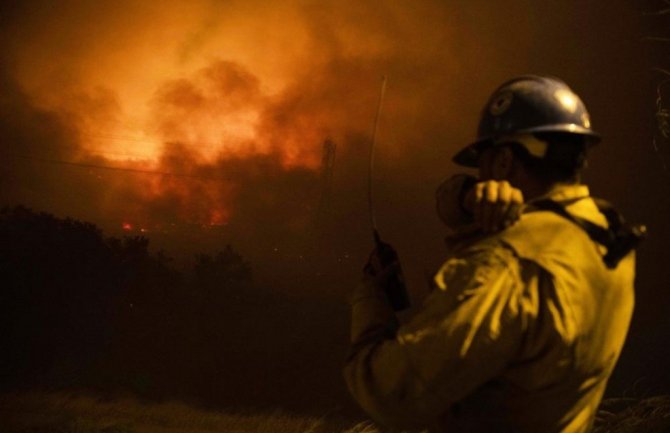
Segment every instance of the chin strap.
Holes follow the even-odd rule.
[[[646,225],[627,223],[621,214],[609,203],[600,199],[594,199],[599,211],[606,217],[609,227],[605,228],[595,224],[585,219],[570,214],[563,205],[552,200],[546,199],[532,203],[532,210],[553,212],[572,222],[585,231],[592,240],[606,247],[607,252],[602,258],[608,268],[614,269],[618,264],[630,251],[634,250],[647,235]]]

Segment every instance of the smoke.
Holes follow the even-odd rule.
[[[319,234],[336,254],[359,250],[369,236],[366,184],[369,143],[382,74],[390,77],[380,125],[375,180],[376,203],[382,233],[403,232],[408,225],[426,233],[440,229],[433,215],[432,190],[451,171],[450,154],[471,139],[481,102],[489,90],[516,68],[526,73],[524,56],[531,39],[530,15],[522,3],[506,5],[510,28],[501,29],[497,19],[500,9],[481,4],[424,0],[408,3],[287,1],[272,5],[259,1],[137,2],[63,2],[56,6],[35,0],[3,5],[3,80],[1,203],[19,203],[63,215],[92,220],[106,229],[166,235],[195,226],[207,231],[203,239],[222,236],[253,248],[306,251],[307,238]],[[324,185],[321,163],[326,138],[337,144],[331,185]],[[500,31],[514,47],[515,57],[500,48]],[[405,237],[409,247],[423,236]]]

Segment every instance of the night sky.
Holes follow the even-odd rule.
[[[362,1],[138,1],[3,1],[0,11],[0,206],[21,204],[37,210],[92,222],[111,234],[142,234],[177,257],[229,241],[254,263],[260,274],[285,289],[316,296],[326,287],[306,287],[293,277],[323,272],[332,276],[325,297],[346,298],[371,246],[367,201],[367,156],[382,75],[389,78],[379,129],[374,180],[377,218],[382,237],[396,246],[416,298],[426,292],[425,276],[435,270],[445,254],[442,241],[445,231],[435,214],[434,191],[441,180],[459,171],[450,160],[455,151],[473,140],[480,110],[493,88],[510,77],[526,73],[547,74],[562,78],[583,98],[604,141],[593,151],[585,177],[594,194],[612,201],[631,221],[647,223],[650,235],[639,251],[636,312],[628,341],[612,383],[611,392],[670,393],[670,378],[665,368],[670,352],[670,269],[668,265],[670,196],[670,141],[661,135],[657,121],[657,87],[670,67],[670,43],[649,37],[670,37],[670,15],[648,14],[669,7],[662,1],[491,1],[478,0],[382,2]],[[328,138],[337,145],[331,181],[323,180],[323,143]],[[662,108],[670,108],[670,84],[661,90]]]

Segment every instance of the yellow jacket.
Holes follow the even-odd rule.
[[[633,310],[634,253],[629,253],[613,271],[605,266],[602,259],[603,250],[573,223],[551,212],[540,211],[524,214],[515,225],[499,233],[459,244],[434,277],[435,287],[418,313],[405,325],[398,327],[393,312],[369,280],[361,285],[352,300],[352,353],[343,372],[351,393],[372,418],[382,424],[397,428],[421,428],[449,432],[509,432],[566,433],[587,432],[591,429],[598,406],[623,345]],[[590,197],[586,185],[557,188],[548,197],[567,205],[568,212],[605,227],[607,222]]]

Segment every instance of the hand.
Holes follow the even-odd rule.
[[[394,311],[400,311],[410,307],[410,301],[404,281],[404,279],[397,253],[390,245],[382,242],[376,234],[376,247],[371,253],[367,263],[363,269],[364,273],[363,281],[365,286],[372,289],[378,297],[382,296]]]
[[[521,207],[524,201],[522,191],[513,187],[506,181],[489,180],[476,183],[467,193],[464,199],[463,204],[464,208],[473,214],[475,222],[484,232],[491,233],[501,230],[511,225],[519,219],[520,215]]]
[[[377,239],[376,246],[371,252],[367,262],[363,269],[365,275],[372,277],[377,277],[394,269],[399,265],[398,256],[395,250],[391,245]]]

